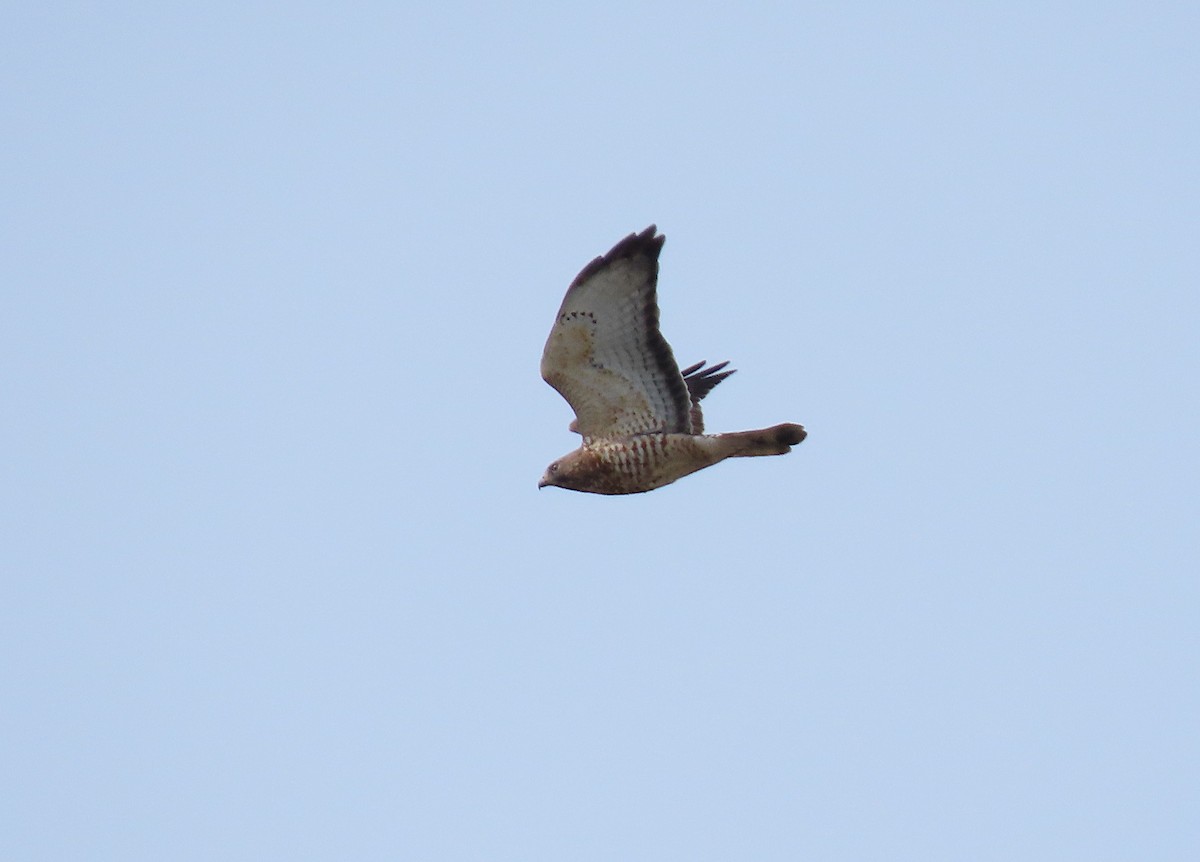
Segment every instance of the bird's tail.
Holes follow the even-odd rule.
[[[783,423],[769,428],[756,430],[728,433],[717,435],[719,439],[729,445],[730,451],[726,457],[748,457],[786,454],[792,447],[805,439],[806,431],[803,426],[791,423]]]

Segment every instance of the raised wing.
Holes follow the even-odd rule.
[[[692,433],[692,396],[670,348],[660,331],[656,291],[658,259],[665,237],[656,235],[655,225],[638,234],[632,234],[584,268],[569,287],[543,352],[541,370],[543,378],[566,399],[577,415],[572,427],[586,438],[612,438],[653,431]]]

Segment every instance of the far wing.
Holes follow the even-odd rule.
[[[706,368],[706,361],[702,361],[682,370],[681,372],[688,390],[691,402],[690,416],[693,434],[703,434],[704,422],[700,401],[717,385],[723,380],[735,373],[735,369],[722,371],[728,364],[728,360]]]
[[[656,290],[659,254],[665,238],[652,226],[640,234],[632,234],[582,270],[567,292],[543,352],[541,370],[543,378],[568,401],[578,417],[571,427],[587,438],[611,438],[652,431],[691,433],[691,396],[670,347],[660,332]]]

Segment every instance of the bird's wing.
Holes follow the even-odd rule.
[[[692,433],[693,396],[660,329],[656,290],[659,254],[665,238],[652,226],[639,234],[632,234],[619,242],[608,253],[586,265],[569,287],[544,349],[541,365],[542,377],[566,399],[577,415],[572,427],[587,439],[620,437],[654,431]]]
[[[728,360],[705,368],[706,361],[701,361],[681,371],[691,399],[690,416],[693,434],[703,434],[704,424],[700,401],[717,385],[723,380],[735,373],[735,369],[722,371],[728,364]]]

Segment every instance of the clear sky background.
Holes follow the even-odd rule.
[[[13,860],[1194,860],[1200,857],[1200,560],[1197,450],[1200,307],[1200,13],[1189,3],[609,4],[8,4],[0,22],[3,197],[0,201],[0,485],[1,857]],[[648,495],[611,499],[535,487],[546,463],[576,446],[569,407],[538,376],[541,348],[567,283],[590,258],[653,221],[666,235],[660,290],[664,331],[681,362],[730,360],[740,370],[705,402],[714,431],[801,421],[811,436],[788,457],[730,462]]]

